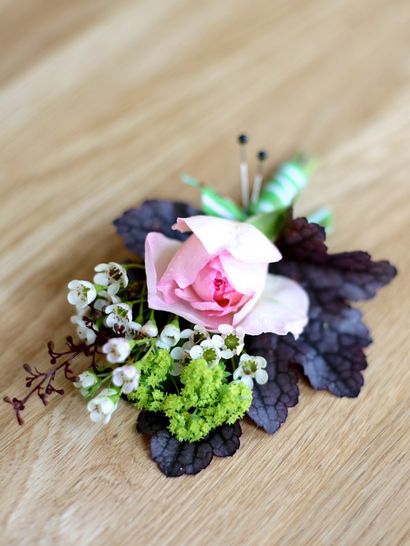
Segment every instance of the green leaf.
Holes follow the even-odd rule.
[[[248,218],[246,222],[253,225],[268,237],[269,239],[274,240],[278,238],[282,231],[290,214],[291,210],[290,208],[283,208],[270,212],[257,214]]]

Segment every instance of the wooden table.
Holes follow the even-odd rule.
[[[268,436],[246,423],[240,451],[230,460],[219,459],[195,478],[166,479],[149,459],[147,442],[135,434],[135,411],[124,405],[111,424],[101,431],[90,422],[82,399],[68,383],[66,396],[54,400],[46,411],[36,399],[26,413],[26,425],[19,429],[7,404],[1,404],[1,545],[120,545],[394,545],[410,543],[408,520],[409,482],[408,444],[409,294],[409,229],[410,11],[408,0],[368,0],[216,1],[0,0],[0,162],[2,242],[1,247],[1,394],[23,395],[23,361],[47,366],[45,342],[52,338],[61,346],[71,327],[64,285],[72,278],[90,278],[94,264],[128,256],[110,221],[146,197],[181,198],[195,202],[198,195],[177,180],[182,169],[200,177],[224,192],[239,196],[237,134],[244,129],[250,133],[252,154],[262,146],[270,151],[269,167],[299,148],[322,157],[322,165],[300,203],[300,212],[331,203],[335,207],[336,231],[329,241],[333,250],[365,248],[377,258],[390,258],[402,274],[374,301],[362,306],[376,342],[368,350],[370,365],[365,374],[366,385],[358,399],[339,399],[301,384],[301,400],[277,435]]]

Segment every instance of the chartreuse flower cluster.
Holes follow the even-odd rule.
[[[252,389],[241,381],[229,380],[231,374],[227,371],[223,362],[210,366],[208,362],[203,358],[191,360],[184,366],[177,380],[172,378],[173,360],[169,352],[165,349],[158,349],[142,358],[137,365],[141,371],[140,387],[128,396],[129,400],[133,401],[138,408],[158,412],[163,412],[169,419],[169,430],[178,440],[193,442],[205,437],[211,430],[225,423],[232,424],[242,417],[249,408],[252,400]]]
[[[146,287],[143,281],[133,282],[128,279],[127,269],[138,266],[113,263],[96,265],[93,282],[76,280],[69,283],[68,301],[77,308],[72,320],[81,340],[89,345],[94,345],[104,358],[79,375],[75,385],[88,401],[89,417],[95,422],[108,423],[123,394],[138,409],[163,413],[169,421],[168,430],[180,441],[195,442],[207,436],[211,431],[224,424],[233,424],[245,414],[252,402],[252,389],[254,381],[263,384],[267,382],[266,361],[263,357],[249,356],[244,351],[244,330],[227,324],[219,325],[217,333],[211,333],[200,324],[181,330],[178,317],[171,317],[159,332],[154,311],[148,309],[144,296]],[[137,299],[128,298],[138,290]]]

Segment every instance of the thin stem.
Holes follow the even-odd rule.
[[[83,343],[76,345],[70,335],[67,339],[67,345],[69,350],[59,353],[54,350],[54,343],[48,342],[48,351],[50,358],[50,362],[54,367],[44,372],[40,371],[36,368],[32,369],[30,365],[26,363],[22,366],[28,374],[26,377],[26,387],[30,389],[25,396],[21,399],[14,397],[12,399],[8,396],[4,397],[4,401],[12,406],[19,424],[23,425],[24,421],[20,414],[25,408],[26,404],[32,395],[36,393],[44,405],[48,405],[48,397],[54,393],[60,395],[64,394],[64,390],[56,388],[53,384],[58,371],[63,369],[65,378],[73,382],[76,380],[77,376],[71,368],[72,361],[81,354],[90,357],[94,348]],[[67,353],[71,355],[56,366],[57,360],[63,357],[67,356]]]
[[[174,377],[170,374],[169,373],[169,377],[170,377],[172,382],[174,385],[177,392],[178,395],[179,393],[179,389],[176,381]]]
[[[143,264],[121,264],[126,270],[134,268],[135,269],[145,269],[145,265]]]
[[[144,297],[144,299],[140,299],[128,301],[121,302],[127,304],[131,306],[137,303],[143,303],[147,301]]]

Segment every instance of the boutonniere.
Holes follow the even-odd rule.
[[[28,400],[36,394],[45,405],[52,394],[64,394],[54,383],[59,373],[70,379],[86,401],[91,421],[115,427],[111,419],[123,400],[137,409],[137,431],[150,436],[151,457],[167,477],[198,473],[215,457],[232,456],[240,446],[241,421],[246,415],[268,433],[275,433],[287,418],[288,408],[297,405],[299,372],[304,374],[314,389],[326,390],[339,397],[358,397],[367,363],[364,350],[372,341],[360,311],[351,303],[372,298],[379,288],[391,282],[397,271],[388,261],[373,261],[368,253],[360,251],[331,254],[325,244],[326,230],[332,229],[332,213],[325,208],[302,218],[293,218],[293,205],[315,167],[315,162],[299,154],[280,166],[277,172],[264,182],[263,169],[267,153],[260,150],[251,192],[246,154],[247,135],[239,135],[242,206],[186,174],[182,181],[198,188],[201,199],[201,209],[182,202],[151,200],[127,211],[113,222],[135,259],[124,263],[111,262],[98,264],[89,280],[73,280],[68,283],[68,301],[75,309],[71,321],[77,338],[67,337],[66,349],[58,353],[51,341],[48,345],[51,367],[44,372],[25,364],[27,394],[21,398],[4,398],[13,408],[20,424]]]

